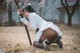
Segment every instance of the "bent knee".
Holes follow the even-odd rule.
[[[39,42],[34,41],[33,46],[39,48],[43,48],[43,44]]]
[[[38,47],[39,43],[38,45],[38,42],[34,41],[33,45],[34,47]]]

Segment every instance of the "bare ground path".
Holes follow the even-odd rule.
[[[61,25],[58,25],[63,33],[62,38],[63,36],[62,40],[64,45],[62,49],[59,48],[56,44],[52,44],[50,47],[51,51],[45,51],[41,49],[35,48],[32,46],[30,46],[28,40],[26,32],[24,27],[0,27],[0,48],[2,49],[3,47],[3,51],[4,49],[6,53],[80,53],[80,27],[69,27],[63,24],[59,24]],[[30,35],[33,43],[34,40],[35,34],[35,32],[33,30],[30,30]]]

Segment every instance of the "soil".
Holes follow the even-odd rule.
[[[63,24],[58,24],[59,27],[63,33],[62,37],[61,41],[62,39],[63,44],[63,48],[59,48],[58,45],[54,44],[50,45],[50,51],[46,51],[38,48],[32,47],[34,46],[30,46],[28,38],[25,30],[24,26],[20,26],[10,27],[0,27],[0,50],[5,51],[5,53],[80,53],[80,27],[79,26],[71,27],[67,26]],[[32,43],[34,41],[35,35],[35,31],[30,29],[29,28],[29,32],[31,37]]]

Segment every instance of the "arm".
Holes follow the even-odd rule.
[[[20,18],[21,22],[26,25],[29,26],[30,26],[30,23],[24,18]]]
[[[23,12],[20,8],[17,12],[19,16],[22,23],[26,25],[30,26],[30,23],[28,21],[28,19],[27,21],[23,15],[22,16]]]

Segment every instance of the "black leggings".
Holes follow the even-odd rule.
[[[57,32],[50,28],[49,28],[45,30],[44,30],[40,39],[39,42],[34,41],[33,46],[35,47],[42,48],[43,46],[42,42],[46,39],[50,41],[45,43],[48,44],[48,45],[53,43],[57,36],[58,36]],[[38,28],[36,32],[39,30]]]

